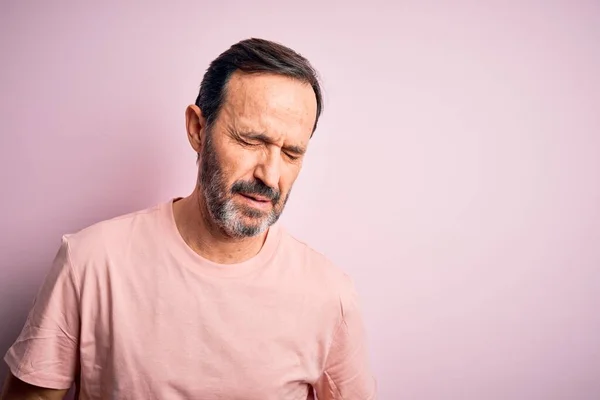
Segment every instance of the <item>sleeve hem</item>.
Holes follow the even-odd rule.
[[[34,375],[36,374],[27,374],[22,372],[19,366],[19,362],[8,352],[4,358],[4,360],[9,368],[11,374],[13,375],[18,379],[28,384],[46,389],[61,390],[68,390],[73,386],[73,381],[67,378],[63,379],[55,379],[41,378]]]

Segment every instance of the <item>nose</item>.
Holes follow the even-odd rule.
[[[280,163],[281,161],[277,150],[273,149],[273,150],[263,153],[263,156],[256,167],[254,173],[255,178],[260,179],[263,183],[272,188],[278,189],[280,177]]]

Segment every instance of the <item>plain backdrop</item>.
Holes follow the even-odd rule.
[[[333,260],[355,278],[363,302],[372,363],[383,400],[592,400],[600,398],[600,3],[593,1],[505,2],[339,1],[270,2],[266,1],[0,1],[0,351],[2,355],[17,336],[63,235],[96,222],[192,192],[196,174],[195,155],[187,141],[184,126],[184,108],[194,101],[207,64],[234,42],[253,36],[279,41],[307,56],[321,73],[326,108],[283,220],[291,231]],[[7,372],[2,362],[0,378]]]

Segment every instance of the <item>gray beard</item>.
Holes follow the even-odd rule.
[[[204,198],[205,210],[212,223],[226,235],[233,238],[244,238],[253,237],[263,233],[279,219],[289,197],[289,191],[284,199],[276,198],[273,207],[270,212],[264,213],[255,209],[238,206],[234,203],[232,190],[227,188],[220,163],[214,150],[210,132],[207,132],[206,139],[201,156],[198,183]],[[280,204],[283,199],[282,207],[275,207]]]

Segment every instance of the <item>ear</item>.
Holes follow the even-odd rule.
[[[186,108],[185,117],[186,115],[186,126],[188,139],[192,147],[197,154],[201,153],[202,143],[203,143],[206,129],[206,120],[198,106],[194,105],[191,105]]]

